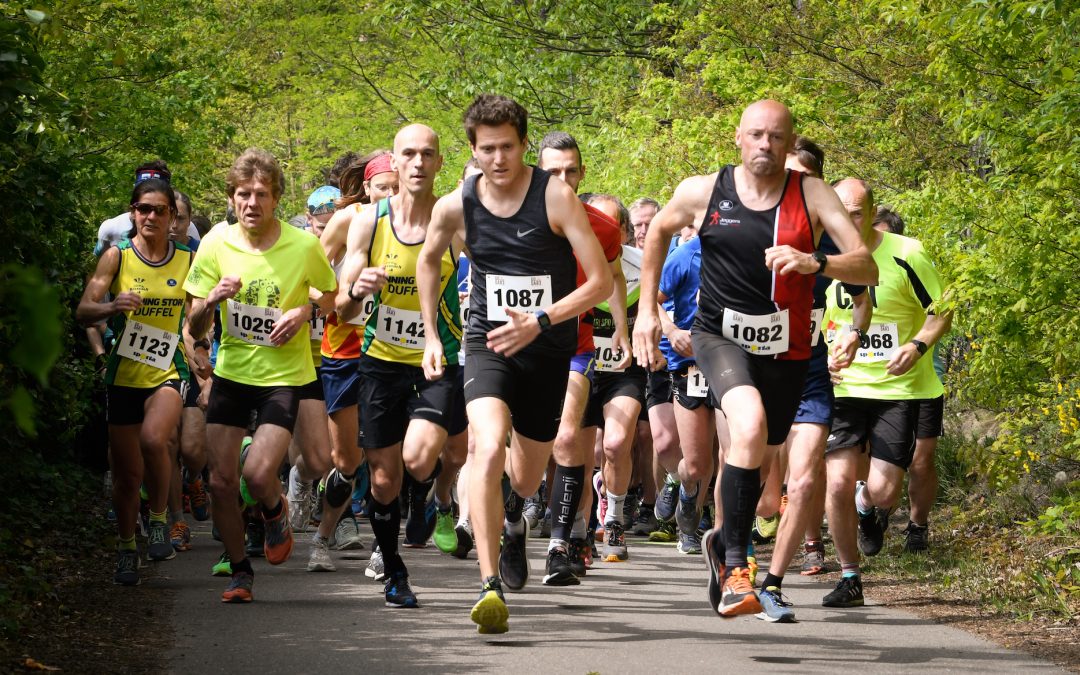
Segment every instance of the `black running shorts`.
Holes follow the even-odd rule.
[[[179,379],[171,379],[155,387],[142,388],[112,385],[106,385],[106,419],[108,424],[120,426],[141,424],[144,420],[146,402],[154,394],[162,388],[169,388],[175,390],[183,400],[186,394],[187,382]]]
[[[938,438],[943,435],[944,396],[940,396],[934,399],[924,399],[919,401],[919,413],[916,431],[916,439]]]
[[[359,426],[358,443],[361,448],[374,449],[394,446],[404,440],[410,419],[425,419],[449,431],[455,396],[461,395],[456,388],[458,365],[447,365],[443,379],[428,381],[420,367],[364,356],[359,362]]]
[[[269,386],[263,387],[235,382],[215,375],[212,385],[206,413],[206,423],[224,425],[249,429],[254,414],[256,428],[264,424],[273,424],[283,428],[292,433],[295,425],[299,404],[299,386]]]
[[[621,372],[599,372],[595,374],[589,400],[584,417],[583,427],[603,427],[603,407],[617,397],[628,397],[636,400],[644,408],[647,379],[647,371],[638,366],[632,366]]]
[[[672,403],[673,399],[671,383],[671,379],[667,371],[663,370],[653,371],[648,373],[646,397],[646,408],[650,409],[658,405]]]
[[[837,397],[831,430],[827,443],[826,452],[853,447],[861,447],[868,443],[871,458],[882,460],[906,470],[912,462],[915,444],[915,433],[920,411],[920,400],[879,400],[849,397]]]
[[[315,400],[324,401],[324,391],[321,376],[321,368],[315,368],[316,378],[311,382],[305,385],[298,387],[298,394],[299,400]]]

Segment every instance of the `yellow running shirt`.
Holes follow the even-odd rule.
[[[315,380],[309,322],[281,347],[270,346],[267,337],[282,312],[309,304],[309,287],[328,293],[336,288],[336,279],[317,238],[313,234],[279,222],[280,237],[269,250],[258,252],[248,248],[239,224],[216,226],[201,242],[183,289],[195,296],[205,298],[224,276],[238,276],[243,284],[235,297],[221,303],[222,337],[215,370],[217,375],[239,383],[257,386],[300,386]]]
[[[106,384],[139,388],[154,388],[169,380],[179,379],[188,380],[189,376],[181,333],[186,295],[181,285],[192,263],[191,251],[185,246],[170,241],[167,255],[161,262],[149,262],[139,253],[130,240],[124,240],[117,245],[120,255],[119,267],[109,289],[113,297],[123,292],[137,293],[143,298],[139,309],[113,316],[108,322],[116,338],[107,362],[105,377]]]

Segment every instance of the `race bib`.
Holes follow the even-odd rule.
[[[360,304],[362,309],[359,314],[351,318],[345,319],[347,323],[358,326],[364,326],[373,311],[375,307],[375,298],[371,295],[366,295]]]
[[[594,336],[593,340],[595,348],[594,356],[595,362],[595,370],[598,372],[622,372],[626,369],[617,367],[624,357],[623,348],[615,348],[613,338],[609,337],[602,337]]]
[[[179,340],[179,334],[128,319],[123,334],[118,344],[117,355],[162,370],[168,370],[171,365],[174,352]]]
[[[273,346],[269,337],[276,323],[282,317],[281,309],[249,305],[232,300],[227,300],[227,330],[228,334],[251,344],[266,346]]]
[[[376,331],[376,338],[385,343],[409,349],[423,350],[425,345],[424,329],[421,312],[396,308],[383,304],[379,309]]]
[[[321,310],[315,310],[315,315],[309,321],[311,336],[310,335],[312,341],[319,341],[321,342],[325,332],[326,321],[327,317],[323,314]]]
[[[487,318],[490,321],[509,321],[506,309],[534,312],[552,304],[552,288],[550,275],[528,276],[508,276],[487,274],[486,281]]]
[[[747,315],[725,307],[723,318],[723,334],[747,352],[763,355],[773,355],[787,352],[789,344],[789,328],[788,309],[765,315]]]
[[[824,308],[819,308],[811,310],[811,323],[810,327],[811,333],[811,347],[815,347],[820,341],[822,334],[821,328],[824,315]]]
[[[887,361],[891,359],[899,345],[898,330],[897,323],[883,323],[881,324],[872,324],[864,334],[864,338],[861,342],[854,361],[858,363],[863,363]],[[839,338],[835,338],[836,330],[831,331],[830,340],[842,338],[852,331],[852,327],[848,324],[839,333]]]
[[[696,365],[693,365],[688,367],[687,378],[687,395],[696,398],[705,398],[708,394],[709,389],[708,384],[704,375]]]

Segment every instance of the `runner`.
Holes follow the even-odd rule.
[[[507,632],[509,617],[498,572],[511,569],[522,584],[528,573],[525,547],[527,532],[521,513],[522,496],[534,493],[540,483],[559,425],[560,400],[567,387],[567,364],[575,352],[576,317],[610,294],[612,281],[601,248],[572,189],[541,170],[526,166],[522,160],[527,148],[527,112],[517,103],[502,96],[480,95],[463,116],[469,143],[484,175],[469,178],[462,187],[438,201],[416,271],[426,332],[435,334],[441,257],[455,235],[466,242],[471,260],[471,289],[465,393],[475,448],[469,486],[470,507],[483,587],[470,615],[481,633]],[[442,343],[428,339],[424,356],[425,375],[432,380],[445,376]],[[506,467],[512,493],[504,524],[500,528],[501,478]],[[575,256],[587,275],[585,283],[574,290]],[[505,535],[504,552],[500,557],[498,544],[500,530]]]
[[[689,178],[679,185],[671,201],[655,218],[646,237],[639,313],[634,332],[634,350],[639,363],[655,370],[663,362],[656,349],[660,330],[657,314],[656,295],[664,248],[671,236],[686,226],[697,226],[702,248],[700,305],[691,336],[696,360],[728,420],[731,444],[721,475],[723,527],[707,532],[704,543],[710,568],[709,603],[722,616],[761,612],[746,560],[755,508],[760,493],[762,462],[784,441],[796,411],[810,353],[810,314],[814,274],[828,267],[831,276],[853,283],[876,283],[876,268],[835,194],[821,181],[784,170],[784,160],[794,141],[790,111],[780,103],[766,100],[753,103],[743,113],[735,137],[744,163],[725,167],[715,174]],[[813,246],[825,229],[844,253],[828,257]]]
[[[557,586],[578,585],[591,559],[592,544],[588,537],[587,515],[592,506],[591,491],[587,489],[594,464],[593,446],[596,433],[583,432],[583,418],[588,402],[595,364],[593,334],[594,311],[590,310],[579,318],[576,354],[570,361],[568,379],[559,426],[552,449],[555,466],[549,489],[552,524],[543,584]],[[607,359],[612,367],[625,367],[631,358],[626,325],[626,288],[620,258],[622,233],[616,221],[587,204],[585,209],[592,229],[602,247],[613,277],[613,292],[610,299],[612,328],[607,349],[621,353],[617,359]],[[576,139],[564,132],[554,130],[543,137],[540,147],[538,167],[563,181],[576,193],[586,171]],[[526,575],[515,575],[509,566],[501,575],[503,583],[513,591],[524,586]],[[577,267],[577,280],[579,285],[585,281],[584,271],[580,263]]]
[[[836,403],[826,457],[828,488],[826,503],[830,528],[844,575],[835,589],[823,598],[823,606],[852,607],[864,604],[856,538],[858,530],[858,548],[867,556],[875,556],[882,548],[888,518],[900,495],[906,470],[912,462],[921,401],[942,397],[943,387],[935,373],[932,358],[921,358],[950,328],[952,312],[937,314],[934,305],[941,299],[943,283],[919,241],[870,228],[869,245],[880,272],[880,282],[871,292],[875,322],[864,338],[857,356],[845,374],[834,376]],[[848,294],[835,282],[828,290],[824,325],[829,346],[844,338],[843,327],[851,323],[851,305]],[[869,223],[874,215],[873,196],[867,185],[859,179],[844,179],[835,188],[848,212]],[[870,472],[866,482],[857,481],[857,468],[863,448],[869,446]],[[857,509],[850,509],[853,498]],[[835,373],[837,364],[829,364]]]
[[[223,602],[251,602],[254,572],[246,555],[239,506],[241,445],[254,411],[256,430],[242,469],[247,491],[259,502],[266,527],[264,550],[267,561],[276,565],[287,561],[293,547],[287,500],[282,499],[277,471],[287,452],[299,406],[299,390],[316,379],[310,355],[311,287],[328,294],[336,289],[334,274],[313,235],[282,224],[274,215],[282,189],[282,172],[272,154],[249,148],[232,164],[225,186],[238,216],[238,224],[215,227],[202,243],[184,287],[193,299],[189,320],[193,337],[201,339],[210,327],[215,306],[222,302],[224,329],[206,416],[214,519],[231,562],[232,579],[222,598]]]
[[[154,178],[137,183],[130,199],[131,234],[102,254],[81,298],[75,317],[85,326],[107,319],[115,336],[104,375],[107,388],[107,420],[109,425],[112,502],[117,517],[118,551],[114,583],[137,586],[139,561],[135,538],[141,484],[146,486],[150,507],[147,556],[152,560],[166,560],[176,556],[168,532],[166,508],[172,474],[169,450],[180,420],[188,372],[184,349],[179,345],[185,312],[185,296],[178,282],[186,277],[191,263],[190,249],[169,239],[169,225],[178,213],[174,193],[167,181]],[[114,299],[103,303],[107,292]]]
[[[95,256],[100,257],[110,246],[114,246],[128,237],[131,232],[131,217],[129,212],[124,212],[101,223],[98,230],[97,241],[94,251]],[[144,180],[158,179],[171,184],[171,173],[163,160],[154,160],[138,166],[134,172],[135,186]],[[197,228],[188,220],[183,224],[187,229],[187,233],[190,238],[197,241],[200,237]]]
[[[455,397],[460,396],[457,361],[461,335],[456,264],[464,241],[454,239],[439,258],[438,320],[423,326],[416,280],[417,260],[423,246],[436,200],[432,187],[442,164],[438,137],[431,128],[414,123],[401,129],[395,137],[393,163],[402,189],[399,194],[363,209],[357,247],[348,251],[337,301],[339,315],[350,316],[360,312],[365,297],[373,293],[377,304],[365,323],[359,371],[360,427],[359,442],[367,457],[371,477],[372,499],[370,519],[382,556],[385,573],[385,602],[388,607],[414,608],[419,606],[398,548],[401,519],[402,466],[421,481],[430,480],[438,470],[438,460],[450,432],[456,435],[465,433],[465,421],[450,419]],[[427,381],[421,366],[424,344],[438,343],[443,357],[439,364],[447,376],[441,380]]]

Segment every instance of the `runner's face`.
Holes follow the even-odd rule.
[[[191,218],[190,212],[186,203],[181,200],[177,200],[177,214],[170,225],[169,234],[170,239],[184,243],[188,242],[187,232]]]
[[[274,212],[278,204],[279,198],[273,195],[270,185],[257,176],[247,182],[239,184],[236,188],[233,195],[233,204],[238,223],[247,230],[257,230],[274,222],[275,218]]]
[[[396,195],[399,190],[399,178],[397,173],[393,172],[383,172],[373,176],[371,179],[366,182],[366,188],[371,202],[374,203],[388,197]]]
[[[436,176],[442,165],[442,157],[439,152],[438,141],[434,134],[420,127],[410,127],[399,134],[395,141],[395,146],[392,162],[397,174],[399,182],[407,191],[417,193],[430,192]]]
[[[573,149],[565,150],[550,148],[544,148],[539,158],[538,166],[567,183],[576,194],[578,187],[584,175],[584,169],[581,165],[578,151]]]
[[[325,213],[317,215],[311,215],[309,212],[306,216],[310,231],[316,236],[321,238],[323,232],[326,225],[332,217],[334,213]]]
[[[867,192],[859,183],[852,181],[844,181],[836,185],[835,189],[836,193],[852,221],[862,234],[864,230],[864,223],[868,222],[866,217],[867,203]]]
[[[160,215],[153,211],[144,215],[137,210],[133,210],[137,234],[143,237],[168,237],[170,225],[175,215],[170,211],[168,198],[165,194],[158,192],[148,192],[140,196],[138,200],[140,204],[146,204],[165,208]]]
[[[476,143],[471,146],[472,152],[487,180],[498,186],[505,186],[512,182],[520,173],[524,166],[523,160],[527,146],[527,139],[519,139],[517,131],[509,122],[499,126],[479,125],[475,131]]]
[[[657,212],[654,206],[648,205],[644,205],[630,210],[630,219],[634,234],[635,244],[636,248],[643,248],[648,229]]]
[[[746,110],[736,133],[736,144],[740,148],[742,163],[751,174],[762,177],[775,175],[784,171],[786,157],[793,143],[793,135],[790,125],[790,119],[783,108],[776,106],[755,105]]]

